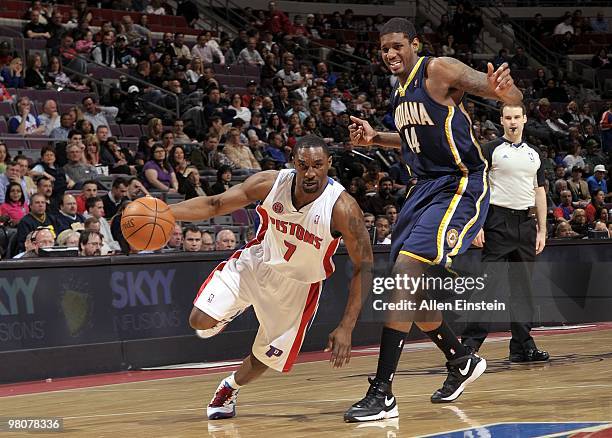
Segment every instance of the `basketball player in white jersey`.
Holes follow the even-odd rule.
[[[334,265],[331,259],[342,237],[354,267],[347,304],[340,325],[330,334],[326,350],[331,352],[330,362],[337,368],[350,361],[351,335],[361,308],[362,284],[371,284],[372,251],[361,210],[356,202],[341,185],[327,176],[332,161],[324,140],[310,134],[298,140],[293,152],[294,169],[260,172],[250,177],[244,182],[217,196],[196,198],[170,206],[176,219],[182,221],[195,221],[226,214],[255,202],[262,201],[257,208],[260,224],[255,239],[218,266],[208,277],[198,292],[190,318],[190,324],[202,338],[212,337],[222,331],[229,322],[252,305],[260,324],[251,352],[237,371],[222,381],[206,410],[209,420],[235,417],[238,390],[270,368],[284,373],[290,370],[301,347],[307,327],[315,315],[323,280],[333,274]]]

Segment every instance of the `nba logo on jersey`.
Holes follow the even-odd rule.
[[[314,224],[318,224],[320,220],[320,216],[318,215],[316,215],[314,219]]]
[[[284,210],[283,204],[279,202],[275,202],[273,205],[273,211],[278,214],[282,214]]]
[[[283,353],[283,351],[271,345],[270,346],[269,350],[265,353],[267,357],[271,358],[271,357],[275,356],[276,357],[280,357]]]
[[[207,300],[208,303],[211,303],[212,302],[214,298],[214,294],[211,293],[208,299]]]

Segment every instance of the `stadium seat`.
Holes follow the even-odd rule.
[[[4,134],[8,133],[8,126],[6,121],[2,118],[0,118],[0,134]]]
[[[142,136],[142,134],[141,129],[139,125],[122,125],[121,127],[122,133],[124,137],[133,137],[138,138]]]
[[[234,224],[238,225],[242,225],[245,226],[250,224],[249,216],[246,209],[242,208],[232,212],[231,216]]]
[[[215,225],[233,225],[234,223],[231,215],[225,215],[223,216],[216,216],[213,220]]]
[[[14,109],[12,104],[7,102],[0,102],[0,116],[2,116],[6,118],[7,119],[14,115]]]

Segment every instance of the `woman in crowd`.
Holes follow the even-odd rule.
[[[166,152],[162,145],[154,145],[151,151],[151,159],[145,163],[143,169],[145,186],[150,190],[156,190],[169,193],[178,193],[178,181],[175,173],[167,161]]]
[[[1,78],[4,84],[8,88],[24,88],[25,84],[24,78],[23,63],[22,58],[16,57],[11,60],[10,64],[6,67],[4,67],[0,73]]]
[[[94,135],[95,137],[95,131],[94,133],[93,125],[87,120],[83,118],[83,119],[78,120],[75,125],[76,130],[77,130],[82,133],[83,136]]]
[[[10,182],[6,188],[5,197],[5,202],[0,207],[0,215],[5,216],[9,218],[9,226],[16,227],[22,218],[29,213],[28,204],[27,206],[23,189],[19,183],[15,182]]]
[[[592,194],[591,201],[585,208],[585,212],[587,221],[590,225],[596,220],[597,213],[600,209],[604,209],[605,197],[605,193],[601,190],[597,190],[594,194]]]
[[[36,53],[37,54],[30,55],[28,59],[28,64],[25,76],[25,87],[31,88],[42,89],[51,88],[52,83],[45,80],[45,75],[42,69],[42,60],[40,55]]]
[[[230,167],[231,166],[223,165],[218,168],[217,174],[217,181],[211,188],[213,195],[221,194],[227,190],[231,187],[232,171]]]
[[[161,119],[157,118],[151,118],[147,126],[147,135],[155,141],[161,141],[162,137],[163,129],[163,124]]]
[[[96,136],[92,134],[85,135],[85,137],[83,142],[85,146],[85,159],[88,165],[97,166],[101,165],[100,153],[100,149],[98,141]]]
[[[9,152],[5,143],[1,140],[0,141],[0,173],[4,173],[6,170],[6,163],[10,161],[11,159]]]
[[[233,110],[236,112],[235,118],[239,118],[243,120],[247,126],[251,120],[251,111],[247,108],[242,105],[242,96],[238,93],[234,93],[232,96],[230,106],[229,104],[228,109]]]

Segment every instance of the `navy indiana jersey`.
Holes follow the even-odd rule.
[[[412,176],[424,179],[432,179],[447,175],[465,176],[474,172],[482,172],[485,168],[485,161],[478,144],[474,137],[470,119],[462,105],[447,106],[436,102],[430,97],[425,88],[425,72],[430,58],[420,56],[404,85],[398,84],[394,91],[392,101],[395,124],[402,140],[402,154]]]

